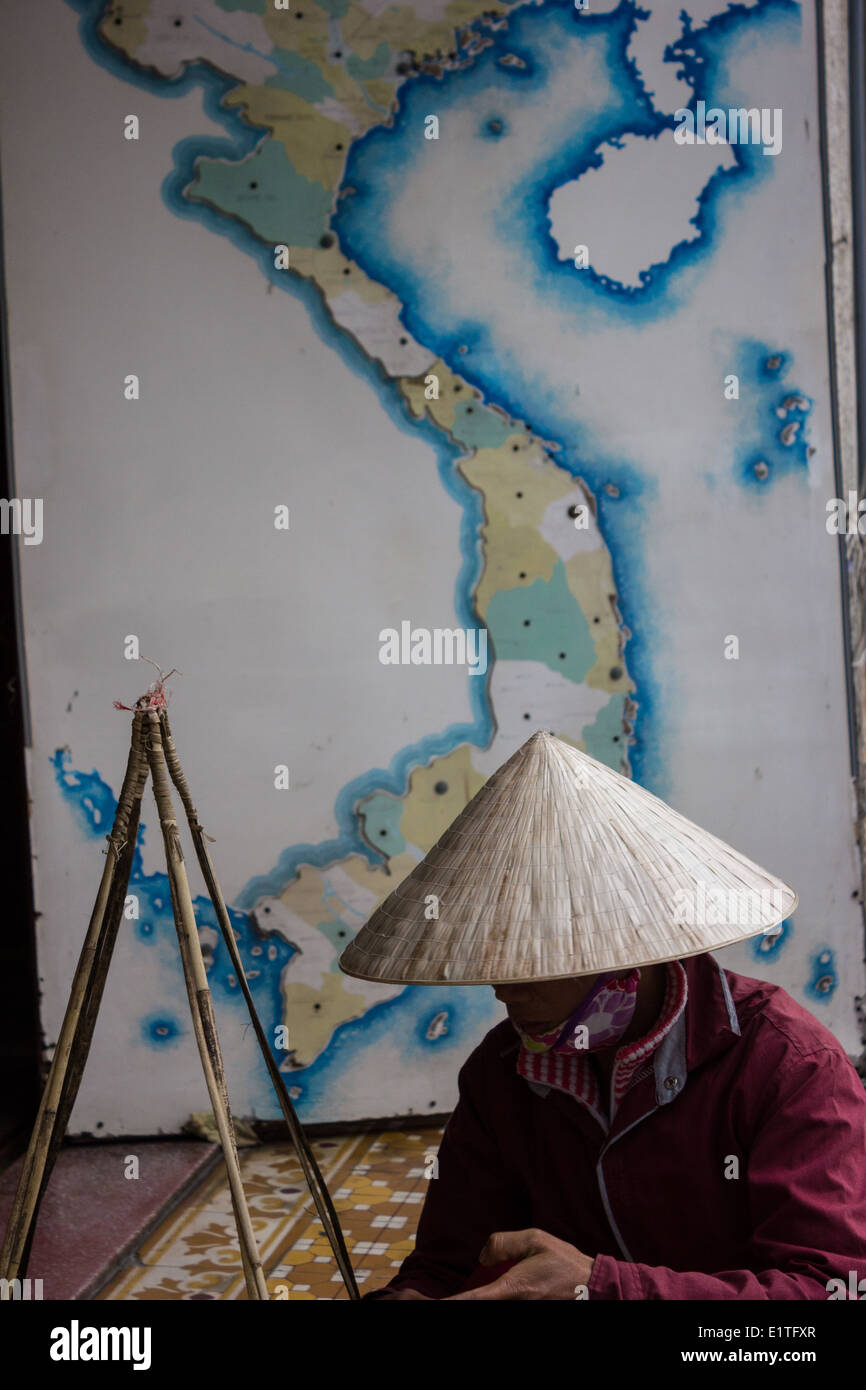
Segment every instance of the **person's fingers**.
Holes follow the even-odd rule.
[[[511,1260],[521,1260],[546,1249],[549,1238],[545,1233],[535,1228],[531,1228],[520,1231],[506,1232],[496,1232],[490,1236],[479,1257],[479,1262],[483,1265],[495,1265]]]
[[[497,1300],[510,1299],[514,1297],[513,1285],[509,1283],[507,1273],[493,1282],[465,1292],[450,1296],[443,1301],[474,1300]]]

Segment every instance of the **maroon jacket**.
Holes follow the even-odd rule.
[[[685,1011],[622,1098],[610,1134],[569,1094],[528,1082],[516,1072],[518,1039],[508,1020],[491,1030],[459,1071],[460,1098],[440,1144],[437,1178],[430,1181],[414,1247],[387,1289],[412,1288],[439,1300],[474,1281],[479,1252],[492,1232],[539,1228],[596,1257],[588,1289],[589,1299],[827,1299],[829,1279],[866,1278],[866,1091],[835,1036],[778,986],[723,970],[713,956],[706,954],[682,961],[689,984]]]

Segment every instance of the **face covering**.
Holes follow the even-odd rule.
[[[528,1033],[513,1022],[526,1050],[534,1053],[553,1052],[569,1054],[577,1050],[591,1051],[610,1046],[624,1034],[632,1020],[637,1000],[637,988],[640,976],[639,968],[624,972],[608,972],[599,976],[591,989],[571,1016],[564,1023],[547,1033]]]

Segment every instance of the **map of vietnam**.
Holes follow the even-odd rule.
[[[333,966],[346,935],[411,866],[494,765],[526,736],[526,724],[550,726],[611,764],[627,767],[626,744],[635,709],[622,649],[627,635],[618,610],[611,560],[597,527],[594,500],[571,470],[556,465],[557,442],[543,440],[406,332],[398,297],[341,253],[329,224],[340,195],[345,153],[370,125],[387,123],[398,87],[416,71],[469,63],[504,23],[497,13],[448,5],[444,21],[426,23],[406,7],[372,15],[354,5],[330,16],[317,6],[282,14],[211,4],[172,6],[109,7],[100,31],[128,60],[171,77],[184,62],[205,62],[240,80],[223,102],[265,133],[255,153],[239,162],[202,159],[185,195],[243,223],[262,244],[288,246],[289,272],[315,282],[335,323],[366,356],[381,364],[384,382],[399,392],[414,417],[431,422],[455,450],[455,466],[482,499],[481,570],[471,594],[472,611],[488,630],[492,646],[489,702],[497,733],[486,761],[467,746],[412,772],[403,798],[386,791],[363,799],[357,810],[364,841],[387,867],[387,875],[360,854],[332,867],[356,881],[361,895],[349,907],[321,867],[309,866],[283,887],[279,900],[302,921],[334,938],[331,968],[305,979],[300,954],[283,970],[283,996],[299,1040],[311,1038],[298,1057],[314,1056],[339,1023],[362,1013],[375,999],[350,995]],[[427,384],[432,375],[439,391],[431,400]],[[254,81],[250,63],[268,68]],[[257,904],[257,924],[265,929],[264,908]]]

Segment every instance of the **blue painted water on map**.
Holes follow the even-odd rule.
[[[637,290],[590,272],[576,277],[558,257],[550,233],[547,202],[554,187],[599,163],[598,144],[630,132],[649,136],[672,124],[672,116],[654,111],[641,75],[625,51],[637,14],[627,0],[610,16],[576,12],[570,0],[551,0],[547,5],[518,11],[471,67],[436,79],[418,75],[401,89],[399,110],[390,127],[376,129],[352,148],[345,182],[354,188],[332,223],[344,251],[401,298],[409,331],[494,402],[544,440],[558,445],[557,462],[585,480],[597,495],[599,527],[612,556],[620,612],[631,633],[626,655],[638,692],[640,726],[629,754],[635,778],[664,796],[668,775],[649,738],[658,689],[651,662],[658,628],[643,585],[642,510],[656,485],[635,460],[606,458],[603,447],[557,399],[521,377],[520,364],[499,360],[497,342],[484,321],[465,322],[431,285],[399,263],[388,246],[387,198],[407,160],[417,156],[417,131],[433,102],[440,119],[481,90],[490,91],[490,109],[476,136],[502,148],[513,135],[512,111],[547,82],[546,63],[576,36],[604,54],[611,85],[611,101],[533,165],[531,176],[502,193],[501,233],[521,243],[531,292],[572,304],[575,314],[600,314],[632,323],[676,312],[678,270],[712,254],[724,228],[725,201],[748,182],[772,176],[772,162],[746,146],[736,148],[736,167],[710,179],[699,200],[699,238],[673,246],[666,262],[649,268]],[[326,314],[314,286],[274,270],[272,252],[239,223],[183,196],[198,157],[240,160],[253,152],[263,135],[219,103],[235,82],[198,63],[172,81],[138,70],[100,40],[94,27],[104,8],[101,0],[66,0],[81,16],[80,37],[92,60],[123,81],[163,97],[180,97],[199,87],[208,116],[226,130],[226,139],[195,135],[177,143],[161,196],[175,215],[195,219],[251,256],[274,287],[303,301],[318,334],[377,394],[397,429],[427,434],[443,484],[462,506],[461,569],[455,581],[455,611],[462,626],[476,626],[470,598],[483,562],[477,535],[483,517],[478,495],[464,483],[455,466],[459,454],[430,423],[418,424],[394,389]],[[293,950],[283,942],[275,962],[249,954],[261,941],[246,912],[262,894],[278,894],[303,862],[323,867],[354,852],[380,862],[360,834],[353,806],[378,790],[405,793],[410,771],[466,742],[485,747],[494,734],[487,683],[468,679],[473,720],[438,731],[397,752],[388,767],[372,769],[342,788],[335,803],[339,834],[331,841],[290,846],[270,871],[249,880],[231,913],[244,966],[261,972],[251,983],[266,1028],[281,1020],[280,975]],[[416,988],[369,1010],[362,1020],[341,1026],[325,1053],[302,1074],[300,1107],[344,1059],[400,1024],[409,1063],[444,1040],[429,1041],[418,1021],[450,1009],[446,1046],[457,1045],[492,1008],[488,992]],[[800,8],[788,0],[769,0],[755,10],[730,9],[695,36],[685,20],[679,58],[697,97],[725,106],[725,46],[744,24],[789,37]],[[114,815],[114,795],[99,774],[74,773],[59,751],[55,759],[57,785],[87,835],[99,839]],[[138,930],[143,949],[173,932],[167,876],[144,875],[138,848],[131,883],[145,909]],[[172,1046],[180,1022],[151,1014],[141,1024],[146,1046]],[[237,997],[220,939],[209,974],[213,988],[226,999]],[[217,926],[212,906],[200,897],[195,904],[199,924]],[[273,1113],[273,1102],[264,1084],[261,1111]],[[502,64],[505,53],[518,56],[523,67]],[[603,488],[611,482],[620,495],[611,498]]]
[[[804,993],[813,1003],[826,1004],[830,1001],[838,988],[839,980],[835,951],[828,946],[814,952],[810,960],[810,978],[804,986]]]
[[[734,167],[715,172],[700,194],[694,222],[701,235],[672,245],[666,261],[645,271],[639,288],[624,286],[589,269],[576,275],[570,263],[562,261],[550,232],[549,199],[556,187],[601,164],[600,145],[629,133],[650,137],[674,126],[674,115],[654,109],[641,74],[626,50],[637,21],[636,6],[626,1],[609,15],[576,10],[570,0],[550,0],[545,6],[519,9],[470,68],[440,78],[424,74],[399,89],[399,109],[389,126],[377,126],[351,146],[344,183],[352,195],[342,198],[331,224],[345,253],[399,296],[407,330],[482,393],[540,438],[557,446],[556,463],[587,482],[597,499],[599,527],[611,556],[620,613],[631,634],[625,653],[637,690],[638,714],[629,755],[633,777],[662,798],[670,792],[670,772],[652,730],[660,686],[653,665],[661,628],[645,583],[645,514],[657,483],[635,460],[610,456],[582,422],[579,411],[529,373],[526,362],[503,350],[492,323],[471,317],[444,292],[435,270],[404,254],[394,242],[392,209],[424,151],[423,129],[428,112],[438,115],[441,141],[457,126],[463,151],[465,125],[456,120],[461,112],[489,108],[474,138],[506,146],[549,81],[554,64],[567,63],[587,45],[595,49],[610,81],[609,100],[589,117],[583,111],[571,134],[539,152],[528,174],[504,183],[495,220],[495,236],[519,251],[526,278],[520,289],[538,301],[564,307],[590,331],[601,320],[632,325],[673,315],[683,306],[679,286],[684,271],[715,255],[738,198],[756,182],[773,177],[772,161],[756,146],[733,144]],[[696,34],[684,18],[683,37],[670,48],[694,88],[692,101],[728,107],[726,51],[745,31],[769,45],[799,43],[801,9],[791,0],[767,0],[753,9],[727,9]],[[805,462],[805,433],[794,449],[776,451],[773,478]],[[744,447],[740,481],[759,488],[753,451]],[[447,183],[442,190],[443,243],[454,226]],[[521,66],[502,63],[509,54],[519,58]],[[604,488],[614,483],[614,498]]]

